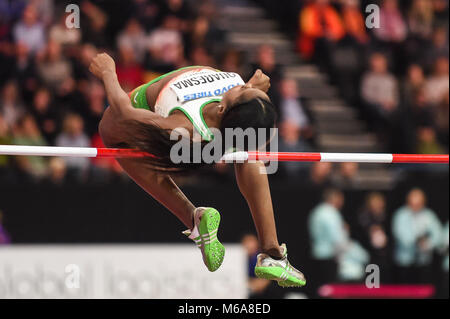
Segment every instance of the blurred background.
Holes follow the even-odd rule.
[[[187,65],[206,65],[241,74],[246,81],[258,67],[271,78],[270,96],[277,108],[281,151],[432,153],[449,153],[449,6],[447,0],[380,1],[338,0],[253,1],[249,0],[0,0],[0,144],[103,147],[96,128],[107,104],[104,88],[88,71],[90,60],[99,52],[108,52],[116,59],[119,81],[126,92],[162,74]],[[222,239],[246,256],[241,260],[238,252],[231,254],[244,275],[228,292],[239,291],[238,297],[282,298],[408,297],[421,298],[448,298],[449,186],[448,165],[402,165],[306,163],[280,163],[278,174],[269,175],[280,241],[288,243],[290,261],[307,275],[308,285],[305,289],[281,289],[274,283],[253,277],[253,269],[258,248],[250,213],[235,184],[232,167],[224,164],[204,169],[196,175],[176,179],[196,206],[215,206],[223,215]],[[128,179],[114,160],[69,158],[15,157],[0,156],[0,298],[27,295],[19,287],[24,278],[9,272],[20,266],[44,267],[59,260],[58,249],[43,259],[39,250],[97,244],[113,247],[149,247],[129,258],[158,258],[151,245],[186,243],[181,223]],[[67,29],[65,7],[72,3],[80,6],[81,29]],[[382,288],[376,291],[365,289],[368,264],[378,264]],[[380,28],[367,28],[366,7],[371,4],[379,5]],[[200,261],[200,253],[191,245],[181,264]],[[38,249],[35,259],[16,256],[20,249]],[[219,276],[235,279],[240,272],[230,266]],[[161,294],[138,295],[142,297],[178,297],[174,291]],[[189,271],[192,276],[206,272],[203,267]],[[130,289],[127,294],[113,296],[136,297]],[[44,297],[35,290],[30,296]],[[150,287],[158,280],[146,282]]]

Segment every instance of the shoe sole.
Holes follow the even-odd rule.
[[[255,267],[255,275],[260,278],[277,281],[279,286],[284,287],[302,287],[306,285],[306,281],[297,278],[293,276],[288,274],[283,268],[279,267]]]
[[[217,236],[221,218],[220,213],[216,210],[212,208],[207,208],[203,214],[198,228],[200,234],[204,257],[205,263],[209,271],[213,272],[220,268],[223,262],[225,253],[225,248],[219,241]]]

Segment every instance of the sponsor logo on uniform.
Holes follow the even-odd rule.
[[[213,91],[206,91],[184,95],[184,101],[188,101],[206,97],[221,96],[234,87],[235,87],[241,84],[239,83],[235,83],[237,84],[232,84],[222,88],[217,89]]]

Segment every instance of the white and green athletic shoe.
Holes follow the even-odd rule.
[[[221,266],[224,259],[225,249],[223,245],[218,241],[217,235],[220,222],[220,214],[216,209],[212,208],[199,207],[194,212],[194,228],[191,230],[187,230],[182,233],[187,236],[195,242],[200,249],[202,253],[203,260],[209,271],[214,272]]]
[[[279,286],[286,287],[301,287],[306,285],[306,280],[303,274],[298,270],[291,266],[287,258],[287,249],[285,244],[282,244],[283,254],[283,258],[279,260],[271,258],[269,255],[262,253],[257,255],[257,263],[255,269],[255,274],[257,277],[277,281]]]

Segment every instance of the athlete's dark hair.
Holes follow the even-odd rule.
[[[163,129],[155,124],[136,121],[136,119],[131,121],[126,121],[124,128],[127,132],[127,142],[117,144],[116,147],[138,149],[149,153],[155,156],[138,159],[156,171],[172,173],[187,173],[203,166],[207,163],[194,163],[191,159],[190,163],[173,163],[170,157],[171,148],[181,139],[171,141],[170,136],[171,130]],[[270,140],[271,128],[275,128],[276,118],[276,112],[271,102],[260,98],[256,98],[242,103],[237,103],[226,110],[222,118],[221,125],[219,129],[224,137],[226,128],[241,128],[245,131],[248,127],[254,129],[259,135],[258,128],[265,128],[264,132],[265,136],[264,141],[265,143]],[[194,143],[201,143],[201,149],[210,142],[205,141],[199,142],[194,142],[190,139],[185,141],[190,145],[192,151]],[[243,151],[249,150],[248,143],[245,141]],[[222,155],[226,151],[225,146],[225,142],[223,141]],[[230,148],[235,148],[236,142],[235,140]],[[256,141],[260,140],[258,135]],[[258,148],[264,145],[257,145]],[[191,150],[191,158],[193,153]]]
[[[270,101],[259,98],[254,98],[254,99],[241,103],[239,103],[227,109],[222,118],[220,129],[223,137],[225,136],[225,130],[228,128],[234,129],[239,128],[243,129],[244,131],[249,128],[254,129],[259,135],[258,128],[264,128],[265,135],[264,142],[271,140],[271,131],[270,129],[275,127],[277,115],[273,105]],[[239,151],[249,151],[249,146],[246,140],[244,144],[244,149],[236,149]],[[230,147],[234,148],[238,145],[235,144]],[[260,147],[264,145],[256,145],[256,147]],[[230,151],[225,149],[222,151]],[[258,140],[259,142],[259,136],[257,136]]]

